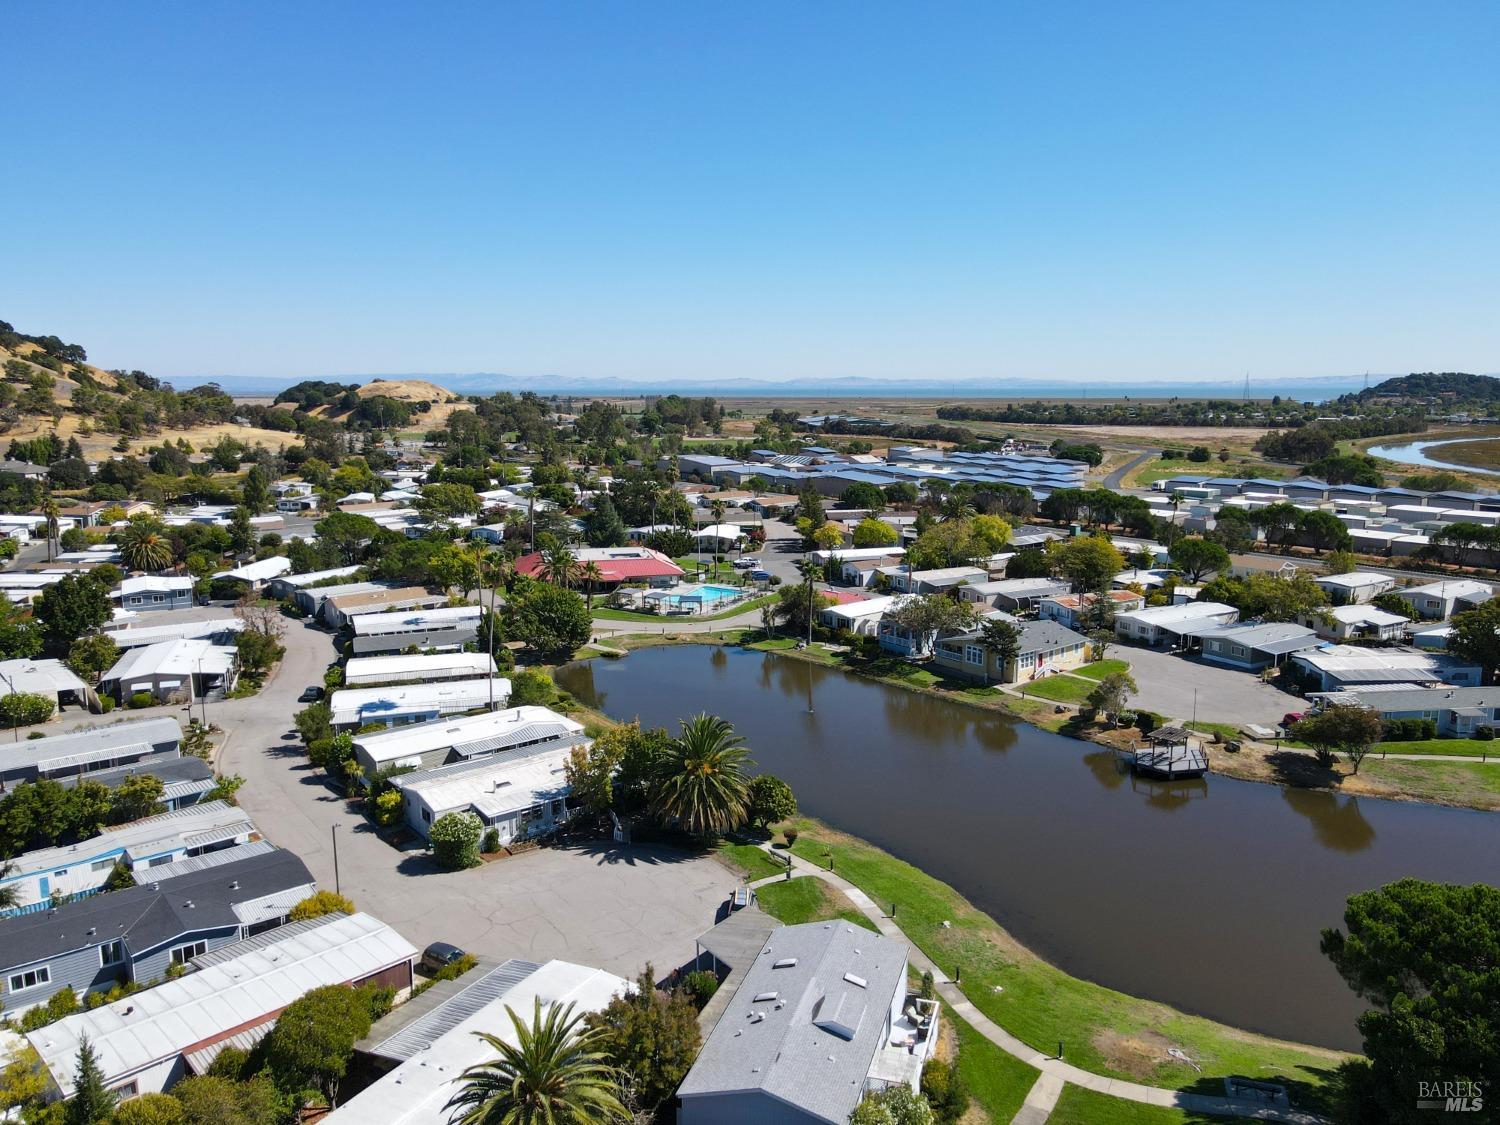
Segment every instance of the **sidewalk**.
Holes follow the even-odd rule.
[[[1000,1027],[976,1008],[950,978],[922,952],[867,894],[840,876],[785,851],[774,851],[768,841],[761,848],[784,862],[790,857],[794,873],[820,878],[841,891],[887,937],[907,942],[911,966],[932,974],[939,994],[954,1012],[1005,1052],[1042,1072],[1014,1121],[1029,1125],[1045,1122],[1067,1082],[1108,1096],[1190,1112],[1307,1125],[1323,1125],[1326,1119],[1308,1112],[1282,1109],[1228,1098],[1186,1093],[1098,1075],[1036,1050]],[[779,874],[751,883],[753,887],[785,878]]]

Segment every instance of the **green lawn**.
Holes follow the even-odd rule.
[[[1211,734],[1218,734],[1225,739],[1239,739],[1243,737],[1235,724],[1209,721],[1191,721],[1185,724],[1189,728],[1200,733]],[[1289,744],[1285,739],[1282,744]]]
[[[1036,682],[1025,684],[1022,688],[1023,694],[1056,701],[1081,704],[1096,686],[1094,682],[1064,674],[1050,676]]]
[[[1182,1125],[1199,1122],[1222,1121],[1227,1119],[1186,1113],[1178,1109],[1148,1105],[1108,1096],[1070,1084],[1065,1087],[1054,1110],[1048,1119],[1048,1125]]]
[[[1372,749],[1370,759],[1377,758],[1381,753],[1466,756],[1478,758],[1487,757],[1500,760],[1500,742],[1458,738],[1435,739],[1414,741],[1392,741],[1379,743]]]
[[[835,869],[882,905],[898,904],[898,923],[919,948],[950,974],[961,967],[965,993],[983,1013],[1037,1049],[1052,1052],[1062,1040],[1069,1060],[1091,1071],[1169,1088],[1198,1087],[1207,1080],[1232,1074],[1288,1083],[1300,1103],[1317,1105],[1321,1086],[1344,1056],[1337,1052],[1273,1040],[1074,978],[1020,946],[999,924],[964,900],[954,889],[878,848],[803,817],[795,822],[800,834],[793,851],[807,860],[826,865],[828,852],[834,857]],[[1180,1048],[1202,1068],[1201,1072],[1165,1053],[1167,1045]]]
[[[785,869],[783,865],[770,858],[763,849],[755,845],[723,842],[716,849],[717,856],[723,861],[743,874],[747,881],[754,881],[774,875],[781,874]]]
[[[788,925],[836,919],[842,919],[874,931],[876,926],[840,891],[814,876],[802,876],[788,880],[764,884],[756,890],[759,905],[767,913]]]
[[[1361,765],[1360,775],[1386,781],[1399,788],[1402,792],[1419,798],[1483,809],[1500,809],[1500,765],[1477,762],[1451,762],[1404,760],[1381,761],[1373,752]]]
[[[943,1017],[956,1032],[959,1047],[957,1063],[959,1075],[976,1103],[994,1125],[1005,1125],[1012,1120],[1040,1072],[1005,1052],[945,1007]]]
[[[1130,666],[1127,661],[1112,658],[1089,663],[1070,670],[1073,674],[1097,681],[1115,673],[1129,673]]]

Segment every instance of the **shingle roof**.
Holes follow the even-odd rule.
[[[292,852],[279,849],[180,877],[163,884],[146,884],[91,896],[53,909],[0,920],[0,969],[23,965],[123,936],[132,952],[139,953],[187,932],[239,925],[233,905],[315,883],[304,863]]]

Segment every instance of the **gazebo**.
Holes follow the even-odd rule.
[[[1180,725],[1165,725],[1146,734],[1147,748],[1136,750],[1133,760],[1135,772],[1145,776],[1169,779],[1202,777],[1208,770],[1207,755],[1200,745],[1194,745],[1194,732]]]

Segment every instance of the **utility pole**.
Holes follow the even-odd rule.
[[[331,826],[333,857],[335,876],[335,886],[336,894],[341,894],[341,886],[339,872],[338,850],[337,843],[337,833],[339,825],[335,824]]]
[[[12,681],[10,677],[0,673],[0,678],[4,678],[10,695],[15,695],[15,690]],[[19,720],[13,726],[14,741],[19,742]]]

